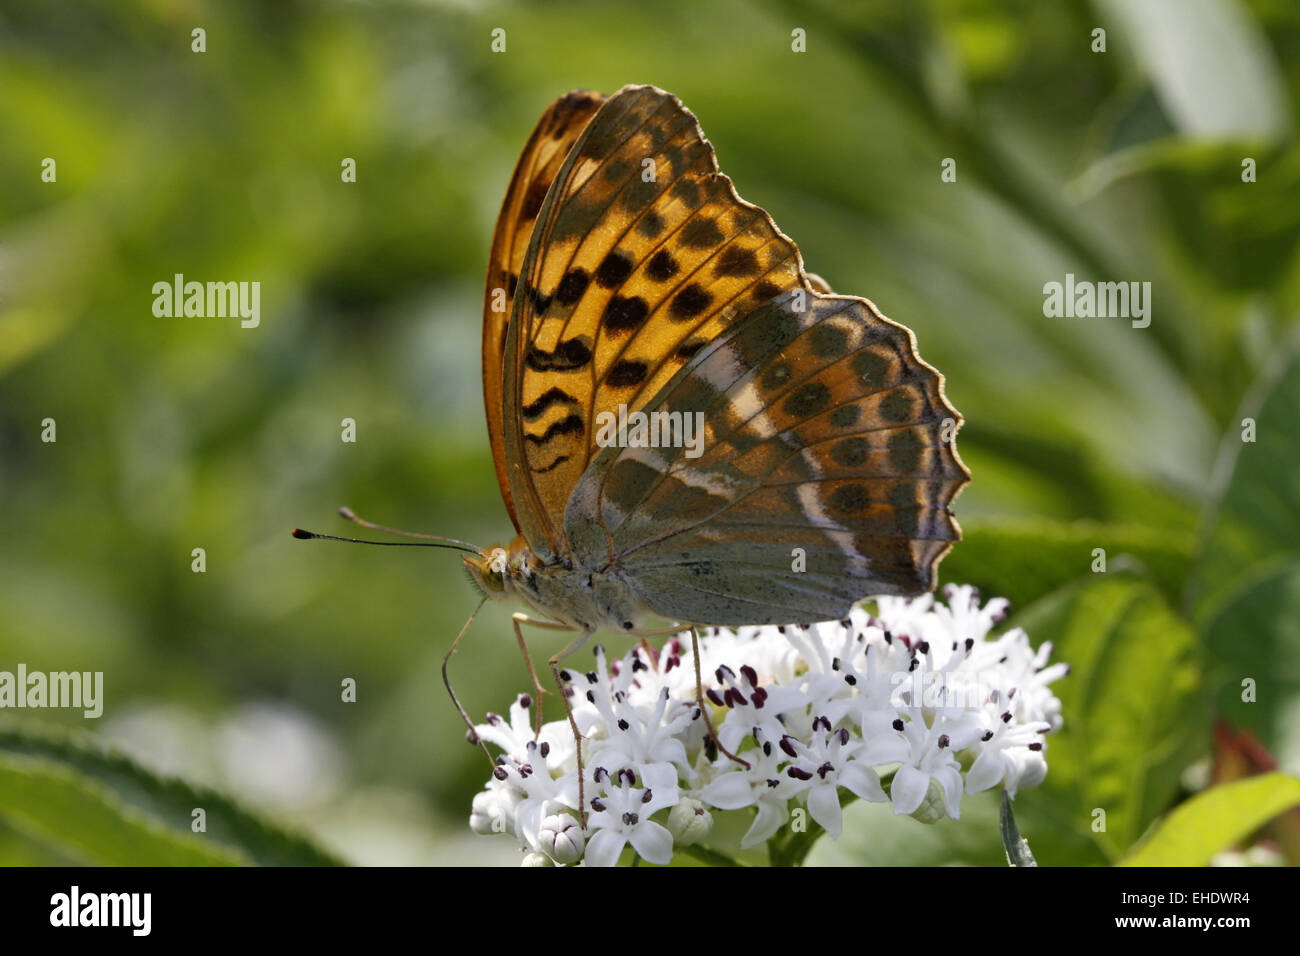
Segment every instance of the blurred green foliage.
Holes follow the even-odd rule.
[[[812,2],[526,3],[17,0],[0,7],[0,483],[7,509],[0,541],[0,669],[104,671],[107,710],[97,723],[61,710],[21,715],[27,724],[88,726],[158,771],[222,789],[354,862],[469,862],[516,859],[508,840],[473,842],[464,821],[486,771],[444,695],[436,668],[474,601],[453,555],[296,544],[292,525],[336,532],[338,504],[383,523],[489,543],[511,537],[488,452],[478,370],[479,303],[489,234],[515,158],[540,111],[565,90],[650,82],[675,92],[695,112],[742,196],[765,207],[835,289],[866,295],[911,329],[966,419],[959,447],[975,478],[955,509],[967,531],[942,572],[1029,607],[1020,622],[1077,668],[1061,689],[1067,730],[1050,745],[1048,782],[1016,800],[1021,827],[1041,864],[1114,862],[1185,793],[1183,770],[1210,752],[1209,716],[1253,730],[1288,772],[1300,771],[1300,556],[1297,552],[1300,269],[1300,14],[1292,0]],[[969,820],[928,829],[859,807],[857,835],[820,850],[837,861],[999,862],[996,801],[970,801]],[[470,713],[501,710],[528,684],[502,608],[485,609],[452,666]],[[1152,282],[1153,323],[1043,317],[1043,284],[1072,272],[1080,278]],[[220,319],[155,318],[151,287],[179,272],[192,279],[261,281],[261,327]],[[0,812],[0,863],[108,859],[19,815]],[[0,805],[21,803],[14,763],[50,800],[69,799],[58,774],[29,755],[0,759]],[[1242,677],[1259,681],[1260,703],[1241,703]],[[1107,579],[1090,572],[1096,547],[1107,549]],[[1090,829],[1096,806],[1111,813],[1107,834]],[[490,52],[491,28],[507,30],[507,52]],[[357,443],[340,442],[341,419],[357,421]],[[807,30],[807,53],[791,52],[792,28]],[[1257,420],[1257,442],[1240,441],[1244,416]],[[340,181],[342,158],[356,159],[357,182]],[[340,702],[340,682],[356,679],[356,703]],[[44,418],[57,421],[57,444],[40,441]],[[206,53],[191,52],[193,28],[206,29]],[[940,181],[944,158],[956,159],[957,182]],[[196,547],[206,549],[207,572],[190,571]],[[44,158],[57,161],[57,181],[41,181]],[[1243,158],[1256,161],[1256,182],[1242,182]],[[1106,29],[1106,53],[1092,52],[1096,27]]]

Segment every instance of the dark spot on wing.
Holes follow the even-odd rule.
[[[785,412],[793,417],[802,419],[814,414],[825,408],[830,399],[830,390],[826,385],[820,382],[810,382],[798,387],[785,401],[783,407]]]
[[[649,369],[648,364],[642,361],[624,359],[617,362],[609,371],[605,378],[605,383],[614,388],[627,388],[639,385],[645,380]]]
[[[708,308],[712,301],[712,296],[698,284],[694,283],[686,287],[673,298],[669,309],[672,319],[683,320],[698,316]]]
[[[680,236],[682,243],[691,248],[708,248],[721,244],[724,240],[724,236],[714,220],[706,218],[698,218],[690,221],[681,229]]]
[[[632,273],[634,265],[630,257],[623,253],[616,251],[612,251],[604,257],[595,274],[595,279],[602,286],[606,288],[615,288],[623,284]]]
[[[896,389],[882,399],[879,406],[882,416],[891,422],[901,422],[907,420],[913,413],[913,400],[908,389]]]
[[[675,350],[674,354],[677,358],[689,361],[702,348],[708,344],[708,340],[702,339],[694,339],[679,344]]]
[[[590,278],[586,270],[579,267],[570,270],[562,279],[555,293],[555,299],[562,305],[573,305],[583,296],[590,282]]]
[[[651,209],[641,217],[637,224],[637,230],[643,237],[652,238],[658,235],[663,229],[665,225],[665,221],[661,215]]]
[[[525,434],[526,440],[534,444],[541,445],[546,443],[556,436],[568,434],[582,435],[585,431],[585,426],[582,418],[575,413],[553,422],[542,435],[538,436],[530,434]]]
[[[552,296],[542,293],[540,289],[534,289],[532,292],[532,301],[534,314],[538,317],[543,317],[549,308],[552,300]]]
[[[534,178],[527,188],[521,206],[521,217],[524,222],[535,219],[540,211],[551,183]]]
[[[679,270],[679,263],[665,250],[660,250],[651,259],[647,268],[647,273],[655,282],[664,282],[676,275]]]
[[[610,301],[604,311],[602,318],[602,328],[611,333],[620,333],[638,329],[646,320],[649,311],[647,302],[639,297],[624,297],[615,295]]]
[[[583,336],[561,342],[553,352],[545,351],[534,345],[526,352],[525,365],[535,371],[557,371],[577,369],[585,366],[591,361],[592,355],[590,346]]]
[[[810,334],[811,348],[818,357],[831,358],[845,354],[848,346],[848,331],[841,326],[828,322],[822,322],[813,327]]]
[[[861,436],[851,436],[840,441],[833,445],[831,451],[831,457],[837,463],[846,467],[854,467],[859,466],[866,462],[871,450],[869,441]]]
[[[735,245],[731,245],[724,249],[717,257],[713,270],[715,276],[749,276],[758,274],[760,267],[757,257],[753,251]]]
[[[566,402],[573,403],[577,400],[559,387],[551,387],[533,402],[523,406],[522,413],[525,419],[534,420],[538,418],[553,405]]]
[[[869,496],[865,488],[860,485],[852,484],[839,486],[830,494],[829,499],[832,508],[838,512],[849,514],[865,511],[871,504]]]

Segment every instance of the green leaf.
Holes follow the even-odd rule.
[[[997,791],[963,797],[961,820],[944,819],[932,824],[922,823],[907,815],[895,815],[891,804],[856,801],[844,809],[844,827],[836,840],[825,837],[817,840],[805,862],[805,866],[898,866],[961,865],[1004,866],[1006,860],[999,837]]]
[[[1241,4],[1228,0],[1145,0],[1139,4],[1122,0],[1093,0],[1117,34],[1110,42],[1113,46],[1131,49],[1155,88],[1164,107],[1184,136],[1209,139],[1236,137],[1277,139],[1288,129],[1286,88],[1265,37]],[[1206,63],[1215,63],[1215,70],[1206,70]]]
[[[93,865],[206,866],[238,865],[252,862],[243,854],[166,826],[126,807],[109,789],[65,767],[37,758],[0,756],[0,815],[4,815],[16,828],[38,841],[53,845],[80,862]]]
[[[1116,861],[1177,796],[1182,770],[1208,747],[1208,720],[1199,648],[1188,626],[1173,613],[1154,586],[1134,574],[1112,573],[1064,589],[1012,619],[1025,629],[1034,645],[1053,642],[1052,660],[1070,662],[1072,674],[1052,685],[1062,703],[1063,729],[1047,738],[1049,774],[1040,788],[1017,795],[1019,821],[1033,841],[1039,862],[1052,865]]]
[[[1217,695],[1220,710],[1232,725],[1250,727],[1278,758],[1283,769],[1300,772],[1300,735],[1293,703],[1300,697],[1300,506],[1300,427],[1300,348],[1292,347],[1261,377],[1228,430],[1216,469],[1217,506],[1207,524],[1202,556],[1190,592],[1193,620],[1216,661]],[[1244,418],[1254,420],[1255,441],[1242,441]],[[1243,680],[1254,681],[1255,699],[1243,701]]]
[[[1204,866],[1217,853],[1234,845],[1279,814],[1300,803],[1300,779],[1281,773],[1271,773],[1215,787],[1201,793],[1174,809],[1143,842],[1140,847],[1120,862],[1126,866]]]
[[[942,580],[979,585],[987,594],[1007,597],[1015,608],[1021,607],[1089,574],[1095,548],[1105,549],[1108,569],[1140,565],[1171,599],[1179,593],[1192,557],[1195,542],[1188,536],[1135,525],[1104,524],[1090,521],[1065,522],[1030,519],[989,522],[974,521],[963,525],[963,539],[941,563]]]
[[[1015,867],[1033,867],[1038,866],[1026,840],[1022,838],[1016,823],[1011,799],[1006,791],[1002,791],[1000,814],[1000,831],[1008,865]]]
[[[122,755],[107,750],[90,734],[65,735],[10,723],[0,728],[0,817],[24,833],[81,862],[94,865],[336,865],[340,862],[301,836],[288,833],[258,819],[220,793],[149,772]],[[197,807],[205,811],[206,833],[191,832],[192,814]]]

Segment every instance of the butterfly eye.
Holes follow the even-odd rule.
[[[485,557],[481,566],[481,575],[484,586],[489,590],[499,592],[504,590],[507,567],[507,553],[502,549],[498,548]]]

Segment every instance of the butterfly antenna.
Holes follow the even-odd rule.
[[[393,528],[371,522],[360,517],[346,505],[339,508],[339,513],[342,517],[363,527],[370,529],[407,537],[443,542],[463,548],[469,548],[475,553],[480,553],[479,549],[468,543],[455,539],[431,534],[412,532]]]
[[[431,547],[458,550],[477,555],[483,553],[478,549],[464,542],[449,540],[445,542],[398,542],[376,541],[342,537],[312,532],[296,528],[292,532],[292,536],[298,539],[307,540],[317,539],[382,546],[415,547]]]

